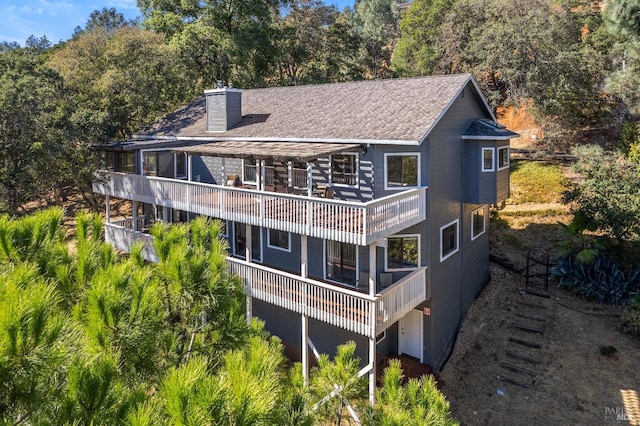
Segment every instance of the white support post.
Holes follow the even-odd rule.
[[[266,171],[265,169],[266,165],[265,164],[265,160],[259,160],[260,177],[258,190],[263,191],[265,190],[266,179],[265,178]]]
[[[303,313],[301,318],[302,322],[302,346],[301,351],[303,379],[304,385],[307,386],[309,377],[309,355],[308,332],[308,319],[307,315]],[[301,235],[301,278],[307,278],[308,274],[308,241],[306,235]],[[306,303],[306,291],[303,291],[303,303]]]
[[[376,302],[370,302],[371,304],[370,321],[371,331],[369,339],[369,360],[371,367],[369,374],[369,399],[371,407],[373,407],[375,403],[376,375]],[[369,295],[374,299],[376,292],[376,277],[377,273],[376,262],[376,244],[374,241],[369,247]]]
[[[245,260],[250,263],[252,262],[252,226],[249,224],[245,224],[245,232],[246,236],[245,241],[245,256],[246,256]],[[252,297],[249,289],[246,296],[247,318],[247,322],[250,322],[252,317]]]
[[[302,314],[301,318],[302,322],[302,364],[303,382],[305,387],[308,386],[309,378],[309,357],[308,330],[308,318],[306,314]]]
[[[313,188],[312,187],[313,182],[312,181],[312,163],[308,162],[307,163],[307,188],[308,196],[311,197],[312,195]]]
[[[132,202],[132,230],[135,232],[139,230],[138,227],[138,202],[134,200]]]
[[[110,223],[110,196],[108,195],[105,196],[106,204],[106,215],[105,219],[107,224]]]
[[[187,154],[187,179],[188,181],[192,181],[193,180],[192,165],[192,154]]]

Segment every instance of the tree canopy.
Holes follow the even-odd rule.
[[[244,293],[239,278],[228,273],[226,265],[227,243],[221,236],[221,224],[201,218],[187,224],[171,225],[156,224],[152,230],[158,263],[144,262],[142,245],[134,246],[130,255],[118,255],[110,245],[103,242],[102,217],[82,211],[77,217],[74,240],[67,241],[62,208],[53,208],[17,220],[0,215],[0,424],[127,424],[140,425],[211,424],[232,426],[266,424],[308,425],[333,419],[345,401],[360,409],[367,406],[366,385],[357,375],[361,363],[354,355],[355,343],[340,346],[333,360],[324,354],[310,376],[311,388],[304,388],[300,363],[287,370],[282,343],[276,338],[268,335],[257,320],[247,324]],[[449,418],[449,409],[432,382],[425,402],[443,418]],[[412,413],[407,407],[406,418],[418,422],[421,410]],[[383,401],[374,411],[393,409]],[[340,395],[330,396],[337,387]]]

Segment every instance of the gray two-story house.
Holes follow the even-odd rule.
[[[373,393],[377,357],[392,353],[406,354],[439,369],[447,358],[466,310],[489,277],[489,205],[501,202],[509,195],[509,139],[518,136],[499,125],[471,75],[455,75],[243,90],[224,87],[206,91],[203,97],[171,114],[132,139],[111,145],[106,154],[108,181],[94,183],[94,190],[107,196],[106,239],[126,251],[134,240],[150,240],[145,228],[155,221],[176,222],[203,215],[224,220],[229,246],[228,267],[245,281],[249,313],[264,320],[269,331],[281,337],[286,346],[298,348],[306,376],[313,351],[333,354],[337,345],[354,339]],[[132,201],[132,217],[112,222],[109,207],[113,197]],[[150,246],[146,256],[155,259]]]

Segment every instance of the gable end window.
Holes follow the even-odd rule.
[[[420,263],[420,252],[419,235],[398,235],[387,238],[385,262],[385,268],[387,271],[394,270],[410,270],[418,267]]]
[[[509,167],[510,163],[509,158],[509,146],[504,146],[506,147],[502,147],[498,148],[498,170],[501,170]]]
[[[385,160],[384,166],[385,168],[385,189],[402,189],[415,187],[419,187],[420,177],[420,153],[408,153],[392,154],[388,153],[384,154]]]
[[[353,153],[346,153],[344,154],[335,154],[330,156],[331,174],[331,184],[341,186],[357,186],[358,182],[357,163],[357,154]]]
[[[471,240],[474,240],[485,232],[485,220],[484,207],[474,210],[471,214]]]
[[[482,147],[482,172],[491,172],[495,171],[494,152],[494,148],[490,147]]]
[[[458,231],[459,225],[459,221],[458,219],[442,227],[440,231],[441,261],[443,261],[459,251],[459,246]]]

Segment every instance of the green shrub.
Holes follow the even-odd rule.
[[[630,334],[636,338],[640,338],[640,296],[637,296],[633,304],[628,307],[623,314],[621,318],[620,324],[620,328],[622,332]]]
[[[587,300],[620,306],[630,304],[636,295],[640,295],[640,268],[635,268],[626,273],[604,253],[598,252],[591,262],[580,262],[572,255],[565,256],[558,259],[557,265],[552,269],[552,273],[559,281],[559,286],[566,288]]]

